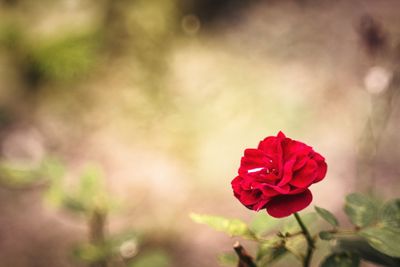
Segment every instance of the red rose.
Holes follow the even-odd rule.
[[[286,217],[307,207],[312,202],[312,194],[308,188],[314,183],[321,181],[325,177],[327,170],[327,165],[324,158],[309,146],[301,142],[288,138],[280,131],[277,136],[271,136],[266,138],[260,142],[257,149],[246,149],[242,158],[240,167],[238,171],[238,176],[232,180],[231,184],[236,198],[245,206],[250,209],[257,211],[264,209],[272,216],[277,218]]]

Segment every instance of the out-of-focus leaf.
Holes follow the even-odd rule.
[[[81,197],[85,198],[89,198],[94,194],[103,189],[102,184],[104,177],[100,169],[96,166],[90,165],[92,166],[87,166],[81,175],[80,179],[79,194]]]
[[[298,258],[305,254],[307,245],[307,242],[304,236],[302,235],[298,235],[291,237],[287,240],[286,239],[285,245],[286,249]]]
[[[80,202],[89,210],[94,210],[107,211],[112,205],[111,200],[105,188],[104,183],[105,178],[100,168],[94,165],[88,165],[83,172],[80,178],[80,183],[79,188],[77,193],[74,197]]]
[[[96,246],[92,244],[82,244],[74,249],[73,251],[73,255],[80,260],[87,262],[94,262],[102,260],[108,257],[110,254],[108,247],[104,246]]]
[[[257,253],[257,260],[258,266],[268,266],[268,265],[284,256],[288,251],[281,240],[274,238],[260,244]]]
[[[383,253],[392,257],[400,257],[400,230],[398,229],[386,227],[371,227],[360,231],[359,235],[365,238],[372,247]]]
[[[284,220],[282,231],[284,233],[293,233],[301,231],[301,229],[298,223],[294,217],[295,216],[290,216]],[[317,221],[317,216],[316,212],[309,212],[311,213],[303,214],[302,213],[301,218],[304,223],[309,229],[313,229],[312,225],[314,225]]]
[[[375,263],[380,265],[392,267],[396,267],[400,266],[400,258],[394,258],[382,253],[374,248],[363,238],[346,238],[344,239],[339,239],[336,246],[335,250],[354,253],[360,256],[361,259]]]
[[[202,215],[193,213],[189,215],[193,221],[204,224],[208,225],[216,230],[225,232],[231,236],[240,236],[244,238],[251,239],[255,239],[255,235],[249,228],[246,223],[240,220],[236,219],[228,219],[220,216]]]
[[[31,167],[17,164],[7,163],[0,163],[0,182],[8,186],[15,187],[24,187],[29,186],[42,179],[44,179],[40,172],[40,167]]]
[[[82,33],[84,34],[71,35],[58,40],[50,40],[45,43],[40,44],[40,46],[34,49],[32,53],[32,57],[36,68],[48,78],[59,80],[66,80],[78,77],[89,70],[93,65],[98,44],[98,41],[93,33]]]
[[[249,226],[252,231],[259,235],[261,235],[271,230],[276,227],[279,223],[279,219],[274,218],[266,213],[264,212],[259,212],[252,221]]]
[[[222,266],[237,266],[238,260],[238,258],[236,254],[232,252],[228,252],[230,253],[224,253],[219,255],[218,258],[218,263]]]
[[[54,158],[47,158],[42,162],[41,167],[41,171],[46,177],[48,179],[52,182],[53,181],[58,181],[62,179],[65,175],[66,171],[65,166],[58,160]]]
[[[69,196],[65,196],[65,194],[62,199],[62,207],[74,212],[87,212],[88,209],[83,202],[78,199]]]
[[[339,226],[339,223],[336,217],[329,211],[323,208],[315,206],[315,209],[318,215],[330,224],[335,227]]]
[[[367,226],[371,224],[376,220],[377,216],[377,205],[373,201],[373,200],[366,196],[359,194],[354,193],[346,196],[346,202],[344,210],[353,224],[359,227],[363,227]]]
[[[171,260],[167,253],[165,251],[159,250],[154,250],[152,251],[146,252],[142,254],[137,256],[137,257],[133,262],[128,265],[130,267],[165,267],[170,265]]]
[[[344,253],[336,253],[329,256],[322,262],[321,267],[358,267],[360,264],[360,260],[358,256],[356,254],[348,253],[342,252]]]
[[[259,244],[257,252],[257,256],[256,259],[259,260],[265,256],[271,253],[272,250],[277,248],[280,247],[284,246],[283,239],[277,236],[273,236],[260,243]]]
[[[64,201],[65,195],[63,181],[66,172],[65,167],[61,162],[55,159],[51,158],[46,158],[42,163],[41,171],[48,181],[50,185],[45,193],[45,199],[51,204],[58,206],[62,206]]]
[[[330,232],[325,231],[321,231],[319,234],[320,239],[325,240],[332,240],[334,237],[334,235]]]
[[[386,203],[382,209],[380,221],[386,226],[395,228],[400,229],[400,199],[395,199],[391,201],[387,203]]]

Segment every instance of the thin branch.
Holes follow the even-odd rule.
[[[313,252],[313,251],[315,247],[314,242],[307,228],[301,219],[298,213],[294,213],[294,215],[300,227],[307,242],[307,251],[306,255],[304,259],[303,266],[305,267],[309,267],[310,265]]]
[[[258,266],[254,263],[253,259],[247,252],[242,245],[238,242],[236,242],[233,246],[234,249],[239,258],[239,260],[238,267],[256,267]]]

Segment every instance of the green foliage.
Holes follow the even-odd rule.
[[[235,253],[231,252],[227,253],[223,253],[218,256],[218,261],[221,266],[236,266],[238,261],[238,257]]]
[[[11,48],[15,48],[18,46],[18,42],[22,39],[22,32],[19,26],[18,26],[14,23],[9,22],[5,23],[3,22],[0,26],[0,47]]]
[[[358,267],[360,264],[360,260],[358,256],[354,254],[348,253],[342,252],[344,253],[335,253],[329,256],[325,259],[321,265],[321,267]]]
[[[53,204],[56,206],[61,206],[64,200],[64,196],[65,194],[63,186],[63,179],[66,173],[65,166],[61,162],[53,158],[49,158],[43,161],[43,172],[46,176],[49,181],[49,187],[45,194],[45,198],[48,202]]]
[[[359,235],[365,238],[372,247],[383,253],[393,257],[400,257],[400,229],[391,228],[387,227],[373,227],[362,230]]]
[[[339,239],[335,250],[340,251],[346,252],[350,252],[358,255],[361,259],[381,265],[386,266],[396,267],[400,266],[400,259],[391,257],[385,254],[380,252],[372,247],[364,238],[352,237],[353,238]]]
[[[78,77],[87,72],[93,65],[95,60],[98,43],[97,36],[92,33],[84,33],[80,34],[75,34],[64,37],[60,39],[46,41],[41,43],[41,44],[33,49],[32,54],[33,65],[43,74],[48,78],[56,80],[63,80],[63,81]]]
[[[82,261],[88,262],[90,263],[100,261],[105,259],[110,256],[110,249],[106,246],[100,246],[88,243],[86,243],[80,245],[73,250],[73,256]]]
[[[154,250],[152,251],[146,252],[136,258],[133,262],[128,265],[130,267],[165,267],[170,266],[170,262],[171,262],[170,258],[166,252],[162,250]]]
[[[382,208],[375,200],[359,194],[351,194],[345,199],[347,200],[345,210],[353,224],[361,228],[358,235],[366,239],[367,242],[375,249],[387,255],[394,257],[400,257],[400,202],[399,198],[386,203]]]
[[[305,237],[302,235],[296,235],[288,239],[285,241],[285,248],[289,251],[295,256],[299,259],[302,259],[302,255],[305,255],[307,246],[307,243]]]
[[[383,225],[390,227],[394,227],[395,228],[400,229],[400,199],[395,199],[385,204],[381,212],[380,219]]]
[[[80,181],[78,189],[75,196],[78,201],[88,210],[95,210],[108,211],[110,202],[108,200],[109,197],[105,189],[104,181],[105,179],[103,174],[101,170],[96,166],[92,165],[86,167],[80,177]]]
[[[339,221],[332,213],[325,209],[319,207],[315,207],[316,212],[309,213],[302,216],[302,220],[308,229],[314,242],[321,240],[333,240],[336,242],[324,243],[334,245],[333,253],[324,259],[321,266],[326,267],[332,266],[355,267],[360,266],[360,259],[388,266],[400,266],[400,199],[395,199],[383,205],[375,199],[359,194],[351,194],[346,197],[345,211],[350,220],[354,225],[354,229],[338,229]],[[264,213],[258,213],[249,226],[240,220],[231,220],[217,216],[192,214],[191,217],[195,222],[207,224],[217,230],[225,232],[232,236],[240,236],[257,242],[256,260],[257,266],[269,266],[287,255],[293,255],[302,262],[307,254],[307,241],[296,219],[292,216],[279,220],[271,217]],[[334,227],[329,230],[320,230],[316,220],[318,215]],[[230,266],[236,258],[232,254],[228,254],[223,262]],[[275,229],[279,231],[277,235],[271,236],[270,231]]]
[[[259,212],[254,218],[251,222],[249,227],[252,231],[258,235],[261,235],[275,228],[279,225],[280,221],[280,220],[270,216],[267,213],[263,212]]]
[[[315,206],[315,209],[318,215],[333,226],[335,227],[339,226],[339,223],[336,217],[329,211],[323,208]]]
[[[320,239],[325,240],[330,240],[334,239],[334,235],[330,232],[326,231],[321,231],[319,234]]]
[[[52,203],[73,212],[89,214],[93,211],[103,212],[107,212],[113,207],[113,203],[105,187],[104,182],[105,178],[99,167],[92,165],[86,166],[79,178],[79,182],[77,188],[74,190],[66,190],[63,179],[65,175],[65,168],[61,163],[55,160],[46,161],[44,171],[49,178],[50,184],[49,188],[46,193],[46,198]]]
[[[257,255],[257,261],[260,267],[261,266],[268,266],[279,259],[286,255],[288,252],[287,248],[281,242],[275,243],[270,243],[266,242],[268,243],[262,243],[259,247]]]
[[[7,162],[2,162],[0,165],[0,183],[7,186],[11,187],[20,188],[29,186],[37,182],[42,180],[43,176],[42,177],[41,166],[37,166],[31,167],[20,164],[15,164]]]
[[[301,231],[301,229],[293,215],[291,216],[284,219],[283,218],[283,223],[282,232],[285,233],[295,233]],[[310,228],[314,228],[312,227],[316,225],[317,220],[317,216],[316,212],[309,212],[311,213],[302,214],[302,221]]]
[[[358,227],[364,227],[370,225],[376,221],[377,217],[377,206],[372,199],[366,196],[359,194],[353,193],[346,197],[345,209],[344,209],[351,222]]]
[[[203,215],[192,213],[190,215],[191,219],[197,223],[205,224],[215,229],[215,230],[224,232],[232,236],[240,236],[247,239],[256,239],[255,235],[249,228],[246,223],[237,219],[229,219],[219,216]]]

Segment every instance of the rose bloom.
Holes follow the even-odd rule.
[[[269,215],[277,218],[286,217],[307,207],[312,202],[312,196],[311,192],[308,188],[314,183],[321,181],[325,177],[327,170],[327,165],[323,156],[316,152],[309,146],[301,142],[288,138],[280,131],[277,136],[270,136],[261,141],[256,149],[246,149],[242,158],[237,177],[232,180],[231,184],[236,198],[245,206],[250,209],[257,211],[266,209]]]

